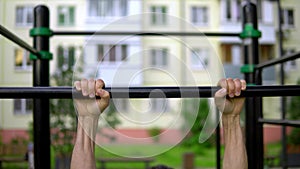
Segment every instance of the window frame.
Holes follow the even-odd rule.
[[[284,64],[285,71],[297,70],[297,61],[295,60],[290,60],[292,61],[288,61],[285,63]],[[286,49],[283,51],[284,55],[289,55],[294,53],[297,51],[293,48],[290,48]]]
[[[204,47],[195,47],[190,50],[190,65],[192,69],[197,70],[204,70],[209,67],[209,63],[210,63],[209,59],[210,51],[208,48]],[[193,61],[194,59],[199,60],[197,61]],[[196,56],[197,56],[197,58],[193,58]],[[201,54],[198,53],[200,52]],[[198,64],[199,63],[201,64]]]
[[[60,26],[74,26],[76,22],[76,16],[75,18],[76,12],[76,7],[74,6],[68,5],[70,6],[68,6],[61,5],[57,7],[57,25]],[[62,22],[61,23],[60,18],[62,14],[64,18],[64,22]],[[61,10],[66,10],[66,12],[65,13]],[[73,12],[73,13],[71,12],[72,10]],[[66,9],[63,9],[64,8]]]
[[[149,62],[151,66],[160,67],[166,67],[164,68],[168,67],[169,63],[169,58],[168,51],[169,51],[167,47],[162,47],[160,48],[154,48],[150,49],[150,62]]]
[[[114,1],[108,0],[88,0],[88,2],[87,9],[88,7],[87,13],[88,11],[87,16],[90,18],[105,18],[103,19],[116,18],[126,16],[128,15],[129,11],[129,0],[112,0]],[[108,4],[112,5],[109,8]],[[99,10],[100,8],[105,9],[103,10]]]
[[[295,10],[291,8],[283,8],[281,14],[282,12],[282,17],[281,21],[282,27],[288,29],[295,28],[295,12],[294,12]],[[292,24],[290,24],[289,12],[292,12]]]
[[[14,99],[13,102],[14,112],[13,110],[14,115],[25,115],[32,114],[33,110],[33,99]],[[19,101],[20,101],[20,110],[18,109],[16,109],[16,102]],[[31,104],[31,107],[28,105]]]
[[[59,69],[66,70],[70,69],[69,70],[73,69],[74,65],[75,65],[76,53],[77,48],[75,46],[71,45],[66,47],[67,46],[58,45],[56,49],[57,49],[57,68]],[[61,54],[62,56],[64,58],[61,58]]]
[[[18,5],[17,7],[16,5],[15,12],[15,25],[18,27],[29,27],[33,26],[33,19],[34,21],[33,11],[34,7],[29,5]],[[19,14],[18,10],[21,10]],[[19,20],[20,18],[20,22]]]
[[[114,65],[125,61],[126,62],[128,57],[129,45],[130,44],[119,44],[115,45],[111,44],[97,44],[97,61],[102,63],[105,64],[112,64]]]
[[[156,26],[161,26],[168,25],[168,21],[167,17],[168,11],[168,6],[164,5],[153,5],[151,6],[150,7],[151,16],[150,21],[151,25]]]
[[[226,22],[241,22],[242,20],[242,11],[241,4],[242,0],[223,0],[223,4],[224,6],[222,7],[224,11],[224,17],[221,13],[221,18]],[[235,17],[234,15],[235,13]]]
[[[207,6],[202,6],[194,5],[189,8],[191,8],[190,11],[190,15],[191,23],[192,23],[198,26],[208,26],[210,22],[209,11],[209,7]],[[196,16],[194,16],[195,13],[193,12],[196,12]],[[201,18],[199,16],[200,14]]]
[[[31,72],[32,68],[32,61],[30,59],[30,53],[24,49],[20,48],[15,48],[14,51],[14,69],[20,71],[26,71],[30,70]],[[16,62],[18,58],[17,54],[19,52],[21,52],[21,54],[22,63],[19,67],[16,63]]]

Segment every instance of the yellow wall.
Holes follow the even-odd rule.
[[[76,12],[75,20],[77,28],[75,29],[74,26],[70,27],[57,27],[57,7],[60,5],[74,5],[77,10],[84,12],[86,11],[85,1],[74,1],[72,0],[63,2],[59,0],[51,1],[25,0],[0,0],[0,17],[1,25],[5,26],[9,30],[14,33],[30,45],[32,45],[32,39],[29,35],[29,30],[32,28],[27,26],[24,27],[16,26],[15,22],[16,14],[16,6],[20,5],[33,6],[44,4],[49,7],[50,11],[50,28],[54,30],[59,30],[57,29],[65,30],[83,30],[86,28],[83,27],[85,20],[82,18],[86,15],[79,15],[81,14]],[[32,86],[32,69],[24,70],[16,70],[14,64],[14,50],[21,47],[8,40],[1,37],[0,38],[0,86]],[[27,128],[30,121],[32,121],[32,114],[18,115],[14,115],[13,104],[13,100],[0,100],[0,127],[7,129],[18,129]],[[76,36],[78,37],[52,37],[50,41],[50,50],[54,55],[54,59],[50,63],[51,68],[51,72],[53,72],[54,68],[57,61],[56,54],[56,49],[57,45],[76,46],[81,46],[83,43],[83,37]]]
[[[282,9],[293,9],[294,13],[294,28],[291,28],[287,29],[283,28],[284,35],[283,48],[286,49],[294,49],[296,53],[300,51],[300,39],[297,37],[300,37],[300,21],[299,23],[300,17],[300,4],[298,0],[282,0],[281,3]],[[299,70],[300,72],[300,59],[296,59],[297,65],[297,69],[293,69],[286,72],[286,79],[285,79],[287,84],[296,84],[297,80],[300,79]],[[279,56],[279,52],[276,49],[276,55]],[[278,25],[277,19],[278,21],[277,15],[276,16],[276,25]],[[278,41],[277,43],[277,49],[278,49]],[[279,65],[278,67],[278,73],[279,71]],[[277,10],[276,13],[277,14]]]
[[[29,122],[32,122],[32,114],[28,114],[22,115],[21,114],[17,115],[14,114],[13,101],[14,100],[2,100],[2,105],[6,105],[2,107],[1,108],[1,121],[0,123],[2,128],[9,129],[24,129],[28,128],[29,124]]]

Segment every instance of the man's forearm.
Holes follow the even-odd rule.
[[[94,117],[86,116],[84,117],[78,117],[78,124],[76,138],[75,145],[73,151],[71,166],[71,169],[83,169],[81,168],[90,169],[96,169],[94,152],[95,146],[94,140],[96,134],[98,121],[98,117]]]
[[[247,169],[248,165],[247,162],[247,156],[245,146],[243,139],[243,136],[242,131],[240,125],[240,116],[238,115],[223,115],[222,120],[224,133],[225,145],[224,160],[223,165],[223,169]]]

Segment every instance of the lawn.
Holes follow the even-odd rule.
[[[214,168],[215,164],[215,147],[209,148],[205,148],[199,144],[199,146],[189,147],[185,147],[181,145],[176,146],[165,152],[154,157],[155,161],[150,165],[154,165],[163,164],[175,168],[182,168],[182,164],[183,154],[189,152],[196,152],[198,148],[200,155],[195,156],[195,166],[199,167],[210,168]],[[157,152],[157,149],[165,149],[170,146],[162,145],[155,145],[154,144],[150,145],[106,145],[106,149],[112,150],[133,156],[142,156],[149,153],[153,152]],[[108,169],[118,169],[122,168],[124,169],[129,168],[127,169],[138,168],[143,168],[145,164],[141,163],[115,163],[106,165]],[[95,151],[96,157],[118,157],[117,155],[113,154],[98,146],[97,145]],[[3,167],[5,169],[13,169],[17,168],[24,169],[28,168],[26,163],[14,164],[5,164],[4,162]],[[52,150],[51,154],[52,158],[51,163],[53,169],[55,165],[54,162],[54,153]],[[98,168],[100,167],[100,164],[97,164]]]
[[[156,161],[152,163],[152,167],[154,165],[163,164],[175,168],[182,168],[183,156],[186,153],[199,151],[199,155],[195,155],[195,166],[199,167],[210,168],[214,168],[216,165],[216,152],[214,147],[208,148],[205,147],[200,144],[193,147],[187,147],[180,145],[174,147],[164,153],[158,155],[154,157]],[[166,149],[165,145],[107,145],[103,148],[98,147],[96,150],[96,156],[99,157],[118,157],[118,156],[109,152],[103,149],[107,149],[124,154],[126,153],[131,156],[143,156],[144,154],[148,154],[152,151],[157,152],[154,150],[161,149]],[[134,167],[138,168],[143,167],[143,164],[138,164],[130,163],[126,164],[123,163],[119,164],[114,164],[106,165],[110,168],[130,168]]]
[[[274,162],[274,166],[279,166],[280,164],[280,156],[282,149],[281,143],[279,142],[277,143],[273,143],[269,144],[265,147],[265,151],[264,155],[267,156],[273,156],[275,157]],[[265,165],[267,165],[267,161],[265,161]]]
[[[194,152],[198,151],[198,155],[195,156],[195,166],[198,168],[216,168],[216,152],[215,147],[208,148],[203,146],[200,144],[192,147],[185,147],[181,145],[176,146],[164,153],[159,155],[155,156],[155,162],[151,163],[151,165],[163,164],[172,167],[176,169],[182,168],[183,154],[189,152]],[[164,145],[125,145],[127,146],[121,145],[109,145],[105,146],[111,150],[117,149],[119,153],[120,152],[128,152],[133,154],[131,155],[142,155],[146,152],[150,153],[149,152],[159,148],[165,148]],[[280,143],[275,143],[267,145],[266,150],[266,154],[271,155],[277,155],[280,153],[281,147]],[[112,164],[108,165],[108,169],[133,168],[142,168],[145,166],[142,164]],[[96,145],[96,157],[119,157],[111,153]],[[3,169],[14,169],[16,168],[21,169],[26,169],[28,168],[26,163],[14,164],[7,164],[3,163]],[[54,154],[52,150],[51,158],[52,156],[51,164],[53,169],[54,169]],[[277,166],[279,163],[279,158],[274,161]],[[222,150],[223,153],[223,147]],[[99,163],[98,166],[99,168]]]

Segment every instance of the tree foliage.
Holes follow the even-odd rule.
[[[209,112],[209,106],[208,99],[191,99],[187,100],[184,100],[183,105],[183,110],[182,114],[184,120],[188,127],[191,122],[191,121],[195,121],[189,133],[183,142],[183,145],[188,146],[200,146],[199,140],[199,136],[201,131],[203,127]],[[211,137],[204,143],[202,143],[202,146],[207,147],[211,147],[213,144],[212,137]],[[194,111],[197,111],[197,113],[196,120],[190,118],[194,118]],[[201,154],[201,150],[198,149],[196,150],[200,150],[195,153]],[[197,109],[195,110],[195,107],[198,107],[198,111]]]
[[[52,146],[54,149],[56,154],[62,156],[67,156],[71,154],[73,147],[74,136],[74,132],[76,128],[76,114],[73,103],[72,99],[51,99],[50,102],[50,114],[51,122],[50,120],[51,130],[51,138]],[[55,85],[60,86],[68,86],[72,85],[72,81],[73,71],[70,69],[65,70],[59,69],[52,75],[52,81]]]
[[[300,120],[300,96],[292,96],[288,108],[288,110],[289,116],[291,120]],[[293,128],[289,136],[288,137],[288,142],[293,145],[300,145],[300,128]],[[300,85],[300,78],[297,82],[297,85]]]

